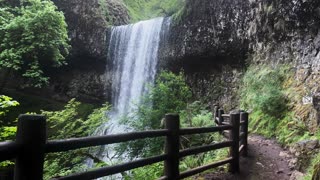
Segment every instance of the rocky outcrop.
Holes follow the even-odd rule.
[[[112,25],[120,25],[128,23],[129,17],[126,7],[123,5],[122,1],[112,0],[92,0],[88,1],[82,0],[54,0],[54,2],[58,7],[58,9],[64,12],[68,26],[68,31],[72,47],[68,61],[69,65],[63,68],[52,70],[51,76],[50,87],[42,91],[48,92],[54,99],[59,100],[67,101],[71,98],[76,98],[81,101],[93,103],[103,103],[110,99],[111,87],[111,77],[106,70],[107,66],[106,60],[107,54],[107,28]]]
[[[167,46],[161,46],[161,62],[163,67],[169,67],[173,70],[177,71],[183,68],[191,80],[189,82],[193,88],[193,92],[200,97],[214,93],[209,97],[219,96],[218,102],[222,103],[227,101],[223,96],[225,94],[233,94],[227,87],[236,87],[240,81],[235,79],[241,79],[241,73],[235,73],[232,84],[225,82],[223,86],[226,90],[222,93],[217,94],[215,89],[219,89],[221,85],[220,81],[214,80],[213,76],[224,76],[221,69],[229,69],[228,71],[234,71],[241,72],[244,66],[250,64],[268,64],[275,67],[279,64],[285,64],[294,68],[296,82],[295,87],[297,91],[302,92],[301,99],[298,103],[302,106],[307,105],[313,106],[304,121],[310,129],[314,129],[320,120],[317,99],[320,89],[316,84],[320,77],[319,71],[320,69],[320,34],[319,30],[320,24],[320,1],[316,0],[297,0],[293,1],[283,0],[221,0],[213,1],[209,0],[197,1],[187,0],[186,6],[183,12],[176,18],[172,24]],[[205,82],[206,85],[198,86],[199,82]],[[220,68],[220,72],[215,70]],[[313,118],[318,117],[316,121]],[[203,87],[207,87],[205,91]],[[309,102],[305,102],[308,98]]]
[[[160,46],[160,66],[167,67],[175,72],[183,68],[187,76],[188,82],[191,85],[193,93],[198,98],[206,97],[206,102],[212,105],[218,102],[227,110],[237,107],[237,98],[235,98],[235,92],[238,88],[242,72],[249,49],[249,42],[246,34],[247,14],[249,9],[249,5],[247,1],[239,0],[205,0],[199,1],[187,0],[185,10],[173,19],[172,25],[165,45]]]
[[[311,161],[315,154],[319,153],[319,141],[317,140],[303,140],[305,141],[301,141],[295,144],[290,147],[290,153],[296,157],[290,161],[289,164],[291,167],[292,168],[301,171],[305,171],[305,169],[307,169]]]
[[[20,84],[24,84],[21,78],[12,76],[7,86],[8,88],[20,90],[24,93],[36,95],[61,101],[68,101],[72,98],[76,98],[81,101],[92,103],[105,103],[110,97],[111,89],[111,77],[106,70],[107,66],[106,60],[107,54],[107,28],[112,25],[119,25],[128,23],[129,17],[127,10],[122,1],[116,0],[53,0],[58,9],[63,11],[68,26],[68,30],[71,46],[70,56],[67,59],[68,65],[58,69],[56,68],[48,69],[47,71],[50,78],[50,86],[42,89],[31,89],[21,88]]]
[[[120,1],[110,0],[93,0],[89,1],[81,0],[54,0],[54,3],[58,6],[59,10],[63,11],[65,15],[68,26],[69,37],[70,37],[72,46],[71,55],[75,62],[79,58],[85,57],[86,58],[91,57],[95,59],[99,59],[104,60],[106,57],[106,28],[111,25],[116,25],[125,24],[128,22],[129,18],[127,11],[124,5]]]
[[[249,4],[242,0],[219,0],[215,1],[209,0],[196,1],[188,0],[184,11],[173,19],[172,25],[167,46],[162,48],[161,50],[166,56],[166,60],[170,63],[173,59],[175,63],[190,64],[229,64],[238,64],[244,60],[248,51],[248,43],[245,32],[247,18],[246,17]]]
[[[247,34],[250,41],[250,47],[254,53],[252,53],[252,58],[250,63],[259,64],[269,64],[275,67],[280,64],[284,64],[293,68],[295,81],[291,88],[302,96],[295,103],[293,108],[297,110],[297,114],[307,126],[311,132],[317,129],[320,119],[320,111],[317,99],[320,92],[320,88],[317,84],[320,79],[320,56],[319,52],[320,48],[320,1],[316,0],[278,1],[268,1],[256,0],[251,2],[250,22]]]

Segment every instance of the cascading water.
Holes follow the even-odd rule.
[[[95,135],[117,134],[130,130],[130,127],[120,124],[119,121],[123,116],[128,115],[134,111],[134,107],[139,105],[141,97],[148,92],[147,84],[153,84],[155,77],[158,58],[158,50],[162,32],[167,31],[168,27],[170,23],[170,19],[166,20],[162,18],[153,19],[139,22],[135,24],[113,27],[112,29],[108,51],[108,57],[113,63],[113,70],[112,101],[113,109],[109,116],[109,121],[96,130]],[[105,147],[95,154],[107,162],[112,162],[112,156],[116,153],[113,151]]]
[[[109,58],[113,60],[113,67],[115,71],[113,75],[113,93],[112,91],[114,111],[110,114],[110,120],[108,124],[108,134],[123,132],[126,127],[119,125],[119,120],[121,116],[126,115],[132,112],[134,107],[132,103],[138,105],[140,97],[146,93],[147,89],[146,85],[149,83],[153,83],[156,72],[156,67],[158,58],[158,50],[160,39],[160,35],[164,18],[151,19],[153,20],[143,21],[135,24],[124,26],[114,27],[112,31],[109,49]]]

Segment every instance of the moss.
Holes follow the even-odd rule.
[[[245,74],[241,88],[241,104],[242,108],[253,110],[250,116],[249,130],[252,132],[263,135],[267,137],[274,137],[284,146],[291,146],[296,143],[305,140],[320,140],[320,130],[317,128],[311,128],[307,125],[315,111],[312,104],[302,104],[301,99],[308,93],[305,87],[307,86],[305,80],[297,80],[296,78],[297,74],[293,73],[289,66],[278,65],[275,69],[270,66],[252,65]],[[307,152],[311,155],[299,157],[305,166],[309,166],[306,172],[305,180],[313,180],[317,179],[320,173],[320,153],[315,151],[311,152]],[[283,107],[277,108],[273,112],[272,108],[276,108],[270,102],[270,100],[278,102],[280,98],[284,97],[287,101],[280,101]],[[267,91],[271,88],[281,93],[285,96],[269,93],[274,91]]]
[[[129,12],[130,18],[133,23],[141,20],[145,20],[157,17],[164,16],[171,16],[179,12],[181,12],[184,7],[186,1],[182,0],[160,0],[162,1],[156,0],[124,0],[124,2]]]
[[[306,177],[305,175],[304,180],[318,180],[320,179],[319,175],[320,177],[320,153],[318,153],[318,154],[313,157],[315,158],[312,158],[312,161],[310,165],[307,169],[306,172]]]
[[[113,23],[113,19],[110,14],[106,3],[105,0],[98,0],[98,3],[100,7],[101,15],[101,16],[106,17],[108,27],[109,25],[110,27]]]

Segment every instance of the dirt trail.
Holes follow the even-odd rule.
[[[240,159],[240,174],[235,175],[227,174],[207,174],[202,177],[202,179],[210,180],[214,179],[215,180],[289,180],[292,173],[288,165],[288,161],[291,159],[290,155],[277,144],[275,140],[269,140],[263,137],[255,135],[251,135],[248,139],[249,146],[248,147],[248,157]]]

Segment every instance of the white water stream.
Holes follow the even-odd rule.
[[[108,49],[108,57],[113,63],[113,74],[112,97],[112,103],[113,109],[109,115],[109,121],[98,128],[95,134],[96,135],[118,134],[130,131],[130,127],[119,123],[119,120],[124,116],[129,115],[133,112],[135,107],[140,104],[140,98],[148,92],[148,88],[147,85],[153,83],[155,79],[157,63],[158,63],[158,50],[161,37],[162,29],[167,30],[169,25],[170,20],[167,22],[162,18],[153,19],[139,22],[135,24],[113,27],[111,32],[110,41]],[[95,153],[98,157],[108,163],[114,163],[117,162],[113,160],[116,153],[112,150],[112,146],[105,146]],[[88,166],[92,166],[92,162],[88,162]]]

